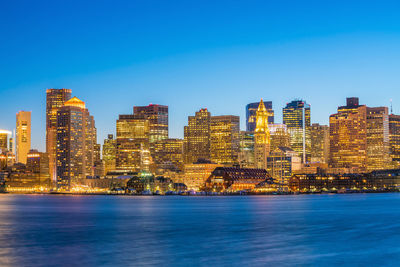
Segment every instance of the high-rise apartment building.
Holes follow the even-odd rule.
[[[259,169],[265,169],[267,166],[267,158],[270,152],[270,132],[268,127],[268,123],[269,113],[264,105],[262,98],[256,113],[256,122],[255,135],[254,133],[255,139],[254,151],[255,153],[255,167]]]
[[[246,106],[246,131],[254,132],[256,127],[256,113],[259,106],[259,102],[254,102],[256,103],[251,103]],[[274,123],[274,112],[272,108],[272,101],[264,101],[264,105],[267,110],[269,114],[268,121],[269,125]]]
[[[313,123],[315,124],[312,124],[310,129],[311,143],[311,162],[326,163],[328,163],[329,157],[329,126],[325,125],[321,125],[317,123]]]
[[[211,116],[210,112],[206,109],[202,109],[194,114],[196,116],[188,116],[188,126],[184,126],[184,162],[188,164],[196,162],[200,159],[210,159],[210,130]]]
[[[238,158],[240,141],[239,138],[240,124],[240,120],[239,116],[225,115],[227,116],[212,116],[210,123],[210,153],[211,161],[217,163],[231,166],[238,163]]]
[[[390,154],[392,162],[392,167],[395,168],[399,168],[400,166],[400,115],[389,114],[389,136],[390,150]]]
[[[86,108],[84,102],[74,97],[64,103],[64,105],[57,110],[57,146],[56,150],[57,168],[57,188],[62,191],[68,191],[83,178],[94,175],[95,147],[97,138],[94,119]]]
[[[183,139],[164,139],[159,141],[154,144],[154,155],[153,159],[158,173],[162,174],[167,171],[178,172],[183,170],[184,163],[183,160]]]
[[[31,150],[30,150],[27,156],[27,162],[26,167],[27,171],[37,176],[37,181],[39,185],[45,186],[49,186],[51,185],[50,181],[49,170],[49,164],[48,153],[38,152],[38,150],[33,149]]]
[[[310,125],[311,121],[310,112],[310,105],[302,100],[294,100],[286,105],[283,109],[283,124],[286,125],[291,138],[291,148],[300,155],[303,163],[309,162],[311,158],[311,153]]]
[[[334,168],[355,168],[361,171],[366,170],[367,158],[367,107],[364,105],[359,105],[358,98],[347,98],[347,105],[339,107],[337,113],[330,116],[330,123],[329,127],[330,131],[330,166]]]
[[[55,184],[57,175],[56,172],[56,163],[57,129],[57,112],[60,107],[62,107],[65,102],[71,98],[71,89],[47,89],[46,92],[46,152],[49,157],[49,171],[51,179]]]
[[[16,149],[17,155],[16,153],[17,162],[25,164],[27,163],[27,155],[31,147],[31,112],[25,111],[19,111],[16,116]]]
[[[390,160],[389,128],[389,116],[387,107],[367,107],[367,115],[366,113],[367,123],[366,127],[367,129],[367,171],[380,170],[390,168]]]
[[[117,151],[116,144],[116,138],[115,140],[113,134],[109,134],[107,138],[107,139],[104,140],[102,153],[103,157],[104,165],[104,171],[106,175],[109,172],[114,171],[116,168],[116,149]]]
[[[119,170],[140,172],[138,171],[149,171],[151,162],[149,137],[150,135],[150,124],[148,119],[142,114],[135,114],[131,115],[119,115],[116,125],[116,169]]]

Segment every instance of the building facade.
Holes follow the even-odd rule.
[[[183,159],[183,139],[164,139],[159,141],[154,144],[154,155],[153,159],[156,166],[156,172],[160,174],[164,174],[164,172],[169,171],[176,172],[183,171],[184,162]]]
[[[311,162],[322,163],[328,163],[329,159],[329,126],[325,125],[321,125],[317,123],[313,123],[315,124],[312,124],[310,129],[311,145]]]
[[[116,170],[133,171],[138,172],[142,170],[148,171],[150,168],[151,161],[149,137],[150,135],[150,126],[149,121],[144,115],[120,115],[116,125]]]
[[[210,157],[213,162],[226,165],[231,166],[238,163],[238,159],[240,142],[239,136],[240,126],[240,118],[237,116],[226,115],[228,116],[212,116],[210,122]]]
[[[390,155],[392,162],[392,166],[396,168],[400,166],[400,115],[389,114],[389,137],[390,151]]]
[[[240,142],[239,157],[239,164],[241,168],[254,168],[255,160],[255,156],[254,151],[255,141],[254,132],[246,131],[241,131],[239,136]]]
[[[107,173],[115,170],[116,168],[116,157],[117,151],[116,140],[113,135],[114,134],[109,134],[105,140],[104,138],[104,141],[102,151],[104,166],[104,173],[107,174]]]
[[[143,115],[149,122],[149,143],[152,148],[154,143],[164,139],[167,139],[169,134],[168,111],[168,106],[155,104],[151,104],[147,106],[134,106],[134,115]]]
[[[335,168],[354,168],[360,171],[365,171],[367,162],[367,107],[364,105],[359,105],[358,98],[347,98],[347,105],[339,107],[337,113],[330,116],[330,123],[329,127],[330,131],[330,167]]]
[[[206,109],[202,109],[194,114],[196,116],[188,116],[188,125],[184,127],[184,160],[186,164],[194,163],[201,159],[209,160],[211,158],[210,151],[210,130],[211,116],[210,112]]]
[[[311,158],[311,149],[310,126],[311,122],[310,109],[310,105],[302,100],[294,100],[286,105],[283,109],[283,122],[287,127],[291,140],[291,148],[301,156],[303,164],[309,162]]]
[[[25,111],[19,111],[16,116],[16,153],[17,151],[16,156],[17,162],[21,163],[26,164],[27,160],[27,153],[28,155],[30,148],[31,150],[31,112]]]
[[[11,131],[3,130],[0,129],[0,154],[11,150],[11,148],[9,146],[9,141],[12,135]]]
[[[57,113],[58,109],[62,107],[65,102],[71,98],[71,89],[47,89],[46,92],[46,152],[49,156],[49,170],[50,176],[54,183],[56,182],[56,166],[57,166],[56,162],[57,130]]]

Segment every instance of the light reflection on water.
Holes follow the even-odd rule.
[[[239,265],[261,266],[282,264],[289,265],[355,265],[396,265],[400,259],[400,194],[307,195],[293,196],[192,197],[170,196],[165,197],[95,196],[16,195],[0,194],[0,265],[27,266],[83,265],[87,266],[144,265],[222,265],[226,266]]]

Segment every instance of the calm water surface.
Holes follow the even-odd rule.
[[[148,265],[171,266],[234,266],[243,265],[260,266],[283,265],[381,265],[394,266],[400,264],[400,194],[387,194],[268,196],[195,197],[169,196],[165,197],[95,196],[12,195],[0,194],[0,266],[114,266],[118,265],[137,266]]]

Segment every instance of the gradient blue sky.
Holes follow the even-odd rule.
[[[187,116],[206,106],[214,115],[241,115],[241,128],[245,128],[245,104],[263,99],[273,101],[277,122],[281,122],[282,106],[295,98],[302,98],[311,104],[312,121],[327,124],[329,115],[335,112],[338,105],[345,104],[345,96],[359,96],[360,102],[372,106],[389,105],[389,99],[393,99],[394,113],[400,113],[400,3],[396,1],[189,1],[17,1],[1,1],[0,10],[0,129],[15,129],[15,113],[19,110],[32,110],[32,147],[45,151],[45,88],[71,88],[74,95],[85,101],[90,112],[95,117],[99,143],[109,133],[115,133],[115,121],[119,114],[132,113],[132,106],[153,103],[169,105],[170,111],[170,137],[183,137],[183,127],[187,122]]]

